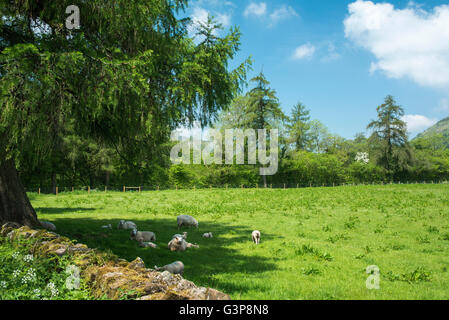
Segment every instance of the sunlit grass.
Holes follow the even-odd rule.
[[[390,185],[386,186],[370,186],[294,189],[281,190],[275,189],[183,190],[144,192],[140,193],[100,192],[51,195],[29,194],[40,219],[54,222],[60,234],[68,236],[90,246],[109,250],[128,260],[141,257],[148,267],[163,265],[180,259],[186,266],[184,277],[199,285],[213,287],[228,293],[235,299],[449,299],[449,185]],[[190,230],[188,240],[200,244],[200,249],[191,249],[183,253],[170,252],[166,247],[173,234],[177,233],[176,216],[181,214],[193,215],[199,222],[199,230]],[[158,249],[142,249],[129,239],[129,232],[115,229],[120,219],[133,220],[141,230],[152,231],[157,235]],[[368,276],[365,271],[368,265],[377,265],[380,269],[380,290],[367,290],[365,283]],[[251,243],[251,232],[256,229],[262,232],[261,244],[257,246]],[[214,239],[202,239],[201,234],[212,231]],[[101,225],[113,224],[113,230],[103,230]]]

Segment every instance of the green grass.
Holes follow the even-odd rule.
[[[111,251],[121,257],[130,260],[140,256],[148,267],[158,266],[180,260],[186,265],[184,277],[199,285],[213,287],[230,294],[233,299],[449,299],[449,185],[400,185],[294,189],[280,190],[272,189],[188,190],[133,193],[62,193],[57,196],[29,194],[40,219],[55,223],[59,233],[93,247]],[[180,214],[191,214],[199,220],[199,231],[190,230],[188,241],[200,244],[200,249],[191,249],[183,253],[169,252],[167,244],[173,234],[177,233],[176,216]],[[141,230],[154,231],[157,236],[158,249],[140,248],[129,239],[129,232],[115,229],[120,219],[133,220]],[[366,269],[371,264],[380,268],[380,290],[368,290],[365,283],[368,276]],[[261,244],[257,246],[251,242],[251,232],[256,229],[262,232]],[[200,236],[205,232],[213,232],[214,238],[205,240]],[[102,230],[101,225],[113,224],[114,230]]]

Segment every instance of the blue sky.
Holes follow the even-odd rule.
[[[234,67],[250,55],[254,58],[253,70],[249,75],[249,79],[263,69],[272,87],[276,90],[284,112],[289,113],[296,102],[301,101],[311,110],[312,117],[323,122],[331,132],[351,139],[357,132],[364,132],[367,124],[376,117],[376,107],[382,103],[385,96],[391,93],[405,110],[410,131],[413,135],[449,115],[449,1],[427,0],[423,3],[407,1],[390,1],[302,0],[247,0],[239,1],[199,0],[191,2],[186,13],[195,21],[202,21],[209,13],[228,28],[232,25],[239,26],[243,35],[241,50],[233,63]]]

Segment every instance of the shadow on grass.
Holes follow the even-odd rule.
[[[129,239],[130,231],[117,229],[118,219],[72,218],[57,218],[54,222],[58,229],[58,233],[85,244],[92,248],[109,251],[124,259],[131,261],[138,257],[142,258],[148,268],[152,268],[156,265],[161,266],[179,260],[185,264],[185,271],[184,276],[198,285],[212,287],[223,291],[231,295],[242,294],[251,289],[258,289],[248,281],[238,281],[232,274],[256,275],[263,272],[277,269],[275,262],[278,258],[274,257],[267,258],[257,255],[257,250],[264,250],[261,245],[257,246],[251,242],[251,234],[252,230],[245,227],[215,223],[200,222],[200,230],[185,228],[178,230],[176,224],[176,217],[172,219],[132,219],[141,231],[152,231],[156,233],[158,249],[140,248],[137,243]],[[200,248],[196,249],[192,248],[184,252],[172,252],[168,250],[167,244],[174,234],[183,232],[188,231],[188,242],[199,244]],[[231,247],[240,244],[254,248],[248,256]],[[201,238],[204,232],[213,232],[214,238],[209,239]],[[270,241],[275,236],[263,233],[263,243]],[[229,281],[216,278],[222,274],[229,275]],[[101,226],[111,224],[113,229],[102,229]],[[241,275],[236,277],[241,280]]]
[[[93,211],[97,209],[91,208],[80,207],[64,208],[58,208],[52,207],[54,208],[42,207],[36,207],[35,210],[37,212],[41,212],[47,214],[60,214],[74,212],[89,211]]]

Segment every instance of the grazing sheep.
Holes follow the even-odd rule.
[[[118,225],[118,229],[122,229],[127,230],[137,229],[137,227],[135,223],[131,221],[120,220],[119,224]]]
[[[112,225],[110,224],[106,225],[104,225],[100,228],[107,229],[112,229]]]
[[[213,238],[213,236],[212,232],[208,232],[210,233],[205,233],[201,236],[204,238]]]
[[[185,241],[187,238],[188,232],[183,232],[182,236],[181,234],[176,234],[172,236],[172,240],[173,239],[177,237],[183,238]]]
[[[46,230],[56,231],[56,227],[53,223],[46,221],[40,221],[41,226],[46,229],[48,229]]]
[[[137,229],[132,229],[134,230],[131,230],[130,238],[131,240],[135,240],[139,242],[147,242],[156,241],[156,236],[154,232],[146,231],[137,231]]]
[[[252,239],[255,244],[259,244],[260,242],[260,238],[261,236],[260,231],[256,230],[252,232]]]
[[[186,215],[181,215],[177,217],[177,221],[178,229],[182,226],[186,226],[190,227],[193,226],[197,228],[198,230],[198,221],[194,218],[192,216]]]
[[[155,266],[154,269],[157,271],[167,271],[173,274],[178,274],[183,275],[184,270],[184,266],[183,262],[179,261],[177,261],[170,264],[160,267]]]
[[[157,248],[157,245],[151,242],[139,242],[139,246],[143,248],[149,248],[149,247],[153,248]]]
[[[168,248],[172,251],[184,251],[188,248],[199,248],[199,246],[198,245],[186,242],[182,237],[174,237],[168,244]]]

